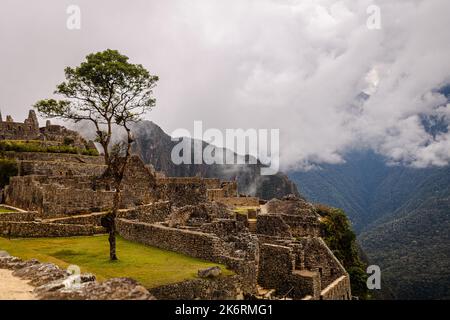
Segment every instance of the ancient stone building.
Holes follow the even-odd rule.
[[[36,140],[46,142],[52,145],[68,145],[82,149],[95,149],[95,146],[92,141],[86,141],[78,132],[68,129],[63,126],[51,124],[50,120],[47,121],[45,127],[40,128],[36,114],[34,110],[30,110],[28,117],[24,122],[15,122],[9,114],[4,121],[0,112],[0,140],[23,140],[27,141],[32,140]]]
[[[207,202],[202,204],[185,206],[167,210],[167,203],[165,213],[156,219],[149,219],[150,216],[156,217],[151,206],[137,213],[133,211],[120,217],[117,222],[118,232],[126,239],[161,248],[178,252],[198,258],[225,264],[237,273],[241,289],[246,294],[259,296],[261,292],[272,292],[272,298],[309,299],[351,299],[350,281],[347,272],[322,239],[318,233],[318,224],[307,228],[302,228],[300,235],[295,224],[293,228],[283,221],[282,215],[273,212],[257,215],[258,228],[252,231],[248,226],[248,217],[231,211],[227,206],[214,202]],[[314,208],[303,200],[296,198],[280,200],[277,206],[296,208],[285,214],[298,215],[298,222],[306,212],[304,224],[315,215]],[[264,218],[268,216],[281,218],[278,224]],[[172,293],[164,298],[182,298],[184,291],[177,295]]]
[[[11,116],[7,116],[4,122],[2,116],[0,112],[0,140],[39,140],[41,136],[39,125],[35,112],[30,109],[28,117],[23,123],[18,122],[14,122]]]
[[[116,220],[117,232],[126,239],[226,265],[235,275],[212,282],[202,279],[192,280],[154,289],[151,293],[161,299],[224,299],[248,297],[263,299],[351,299],[350,281],[347,272],[322,239],[319,217],[314,206],[303,199],[293,196],[272,200],[261,206],[260,199],[237,194],[237,183],[197,177],[183,178],[165,177],[144,164],[138,156],[132,156],[125,173],[121,209]],[[0,214],[0,235],[15,237],[46,237],[90,235],[107,232],[101,225],[101,219],[111,207],[114,194],[111,184],[99,178],[106,169],[102,157],[73,154],[18,152],[6,151],[1,154],[2,158],[16,163],[18,175],[11,178],[3,193],[3,202],[16,208],[20,212]],[[45,128],[39,128],[33,112],[25,122],[30,127],[21,129],[10,118],[1,127],[4,139],[55,139],[47,142],[64,143],[65,138],[70,137],[74,145],[84,142],[64,128],[54,127],[49,122]]]

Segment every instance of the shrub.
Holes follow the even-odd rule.
[[[65,145],[72,145],[74,143],[74,139],[69,137],[65,137],[63,143]]]
[[[366,285],[367,275],[365,271],[366,266],[362,261],[359,255],[355,235],[351,228],[351,224],[343,210],[320,205],[316,205],[317,211],[321,217],[321,226],[324,240],[336,256],[341,262],[349,274],[351,283],[352,294],[359,297],[361,299],[368,299],[368,290]]]
[[[83,149],[79,148],[69,145],[64,144],[62,145],[55,145],[49,146],[40,141],[33,141],[35,140],[28,141],[8,140],[0,141],[0,151],[28,152],[58,153],[79,154],[95,156],[100,155],[96,149]]]

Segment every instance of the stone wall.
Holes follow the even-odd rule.
[[[58,142],[60,144],[66,144],[70,141],[70,145],[74,146],[78,148],[83,149],[87,147],[87,142],[78,132],[68,129],[63,126],[57,125],[52,125],[49,119],[44,127],[40,128],[39,130],[43,139],[50,141]]]
[[[19,176],[32,175],[59,176],[75,176],[79,175],[94,176],[98,176],[102,174],[107,166],[95,164],[89,164],[78,162],[56,161],[47,161],[25,160],[16,161],[18,162]]]
[[[260,253],[258,273],[258,284],[267,289],[275,289],[277,297],[291,297],[296,299],[300,299],[308,295],[318,298],[320,293],[320,279],[319,274],[305,270],[296,270],[295,260],[296,261],[295,253],[291,247],[271,244],[262,244],[260,248]]]
[[[293,237],[305,237],[309,236],[316,237],[320,236],[321,231],[319,217],[314,206],[304,200],[304,199],[293,196],[287,196],[282,199],[283,200],[275,199],[270,200],[264,207],[265,211],[270,214],[275,214],[281,217],[284,222],[289,226]]]
[[[78,132],[71,130],[59,125],[52,125],[48,120],[45,127],[40,128],[38,120],[34,110],[30,110],[28,117],[24,122],[14,122],[11,116],[7,116],[4,122],[0,113],[0,140],[36,140],[47,141],[61,145],[70,145],[84,150],[88,145],[88,143]]]
[[[347,276],[346,270],[321,238],[315,237],[309,238],[301,238],[296,241],[301,245],[298,250],[304,252],[302,257],[304,268],[320,273],[322,288],[326,287],[336,279],[342,276]]]
[[[74,214],[87,213],[94,211],[101,211],[109,209],[112,203],[114,192],[110,191],[96,191],[88,188],[92,185],[89,181],[88,177],[73,177],[69,178],[59,177],[31,176],[19,176],[10,178],[10,183],[5,189],[5,203],[25,210],[37,211],[41,217],[46,217],[48,218]]]
[[[53,217],[88,213],[92,212],[105,211],[111,208],[115,192],[113,191],[98,191],[83,189],[59,188],[53,185],[49,185],[44,188],[44,200],[42,208],[42,216],[47,217]]]
[[[44,217],[58,217],[66,215],[81,214],[98,211],[108,210],[112,207],[114,192],[110,185],[102,184],[97,185],[94,181],[92,173],[100,174],[104,166],[92,164],[83,165],[79,163],[65,162],[58,162],[54,167],[47,161],[42,168],[35,161],[25,162],[33,167],[29,171],[33,171],[35,167],[37,171],[56,170],[61,169],[61,175],[41,175],[37,176],[33,175],[11,177],[9,185],[5,189],[5,203],[23,209],[37,211]],[[132,157],[126,171],[122,187],[122,208],[132,207],[152,202],[157,198],[156,179],[138,157]],[[84,173],[84,175],[68,175],[69,169],[74,171],[79,169],[78,173]]]
[[[320,276],[316,272],[312,272],[307,270],[294,270],[289,278],[289,282],[291,286],[291,290],[288,295],[294,299],[302,299],[307,296],[311,296],[315,300],[320,299],[320,293],[321,285]]]
[[[185,178],[163,178],[157,179],[157,189],[158,199],[167,201],[171,201],[174,206],[194,205],[203,202],[207,202],[207,189],[206,184],[203,179],[194,177],[190,178]]]
[[[234,181],[227,181],[221,182],[219,179],[203,178],[203,182],[206,184],[207,190],[207,197],[209,201],[216,201],[226,203],[232,206],[238,205],[245,201],[238,197],[237,187],[237,183]],[[258,198],[247,197],[250,199],[256,199]]]
[[[65,162],[80,163],[89,164],[104,165],[104,158],[100,156],[91,156],[71,154],[53,153],[22,152],[6,151],[1,154],[3,158],[20,160],[37,161],[46,161]]]
[[[272,214],[260,214],[257,219],[256,230],[257,234],[265,235],[275,237],[292,238],[291,231],[289,227],[284,221],[280,215]]]
[[[208,189],[220,189],[221,187],[221,183],[220,179],[216,178],[204,178],[202,179],[205,184],[207,188]]]
[[[39,124],[35,112],[32,110],[30,110],[28,118],[22,123],[13,121],[12,117],[7,116],[5,121],[4,122],[0,113],[0,141],[5,139],[10,140],[35,140],[40,138]]]
[[[279,214],[281,218],[290,228],[291,233],[293,237],[306,237],[308,236],[317,237],[321,235],[320,222],[316,217],[307,217],[299,215]]]
[[[26,210],[33,211],[42,212],[43,200],[43,193],[39,181],[32,176],[27,176],[23,177],[11,177],[9,183],[6,187],[4,191],[4,200],[6,204]]]
[[[323,300],[351,300],[350,280],[348,276],[342,276],[334,281],[321,292],[320,299]]]
[[[288,292],[290,288],[289,284],[287,280],[290,276],[294,267],[294,262],[295,260],[291,248],[283,246],[268,244],[264,244],[260,246],[260,250],[258,274],[258,282],[262,287],[270,289],[275,288],[283,294]]]
[[[151,224],[133,221],[126,219],[120,218],[116,220],[117,233],[128,240],[163,249],[181,253],[193,257],[218,263],[223,263],[233,270],[239,275],[242,289],[246,293],[254,292],[256,285],[256,272],[255,253],[251,252],[252,248],[249,250],[253,260],[249,260],[249,256],[243,257],[233,257],[230,255],[238,249],[233,246],[229,248],[225,242],[214,234],[206,233],[188,229],[178,228],[173,228],[158,224]],[[249,249],[242,246],[239,250]]]
[[[201,230],[204,232],[208,233],[212,233],[218,236],[223,238],[228,237],[232,235],[236,235],[239,231],[243,231],[242,228],[243,227],[239,228],[239,222],[234,219],[217,219],[209,223],[206,223],[201,226]]]
[[[227,205],[233,207],[255,206],[259,206],[259,198],[255,197],[247,197],[243,196],[245,197],[228,197],[218,198],[216,201]]]
[[[106,231],[101,227],[96,227],[88,225],[58,224],[54,223],[34,222],[2,222],[0,224],[0,235],[7,237],[59,237],[82,236],[89,236],[99,233],[103,233]]]
[[[225,190],[216,188],[217,189],[209,189],[208,187],[207,192],[207,197],[209,201],[218,201],[223,198],[225,197]]]
[[[123,218],[131,220],[138,220],[139,222],[152,223],[161,222],[166,220],[169,216],[171,212],[172,207],[170,201],[160,201],[154,203],[142,205],[125,211],[121,215]]]
[[[307,237],[296,239],[291,239],[258,235],[260,245],[258,283],[269,288],[273,288],[277,289],[279,294],[285,291],[289,292],[289,296],[295,299],[301,299],[311,295],[310,299],[319,299],[322,294],[326,298],[338,297],[341,300],[343,296],[351,298],[351,292],[349,278],[347,272],[322,239],[317,237]],[[345,280],[341,280],[337,283],[334,282],[344,276]],[[323,288],[329,288],[324,293]]]
[[[133,241],[167,250],[178,252],[194,257],[210,261],[217,261],[217,251],[220,239],[213,235],[195,231],[167,227],[162,225],[151,224],[132,221],[120,218],[116,220],[117,232],[123,237],[128,240]]]
[[[158,299],[167,300],[194,300],[198,299],[205,300],[234,300],[243,298],[240,279],[238,276],[229,276],[225,277],[221,277],[214,279],[195,279],[167,285],[148,290]]]
[[[105,215],[106,217],[107,212],[101,212],[99,213],[94,213],[90,214],[73,216],[69,217],[56,218],[45,220],[52,223],[64,224],[67,224],[86,225],[101,226],[101,220]],[[119,216],[121,214],[120,210],[119,212]]]
[[[122,199],[123,206],[126,207],[147,204],[161,198],[158,198],[157,182],[154,174],[143,162],[137,155],[133,155],[130,159],[126,169],[122,183],[123,194]]]
[[[23,222],[24,221],[32,221],[36,218],[37,214],[37,212],[33,212],[23,211],[25,212],[21,212],[1,213],[0,216],[0,221],[4,222],[5,221]]]
[[[225,192],[225,197],[238,197],[238,186],[236,181],[225,181],[221,182],[221,187]]]

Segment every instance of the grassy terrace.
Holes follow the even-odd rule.
[[[0,151],[30,152],[53,153],[84,154],[82,155],[98,156],[99,154],[97,150],[93,149],[80,149],[76,147],[69,145],[61,144],[63,145],[48,145],[42,141],[38,140],[2,140],[0,143]]]
[[[109,246],[106,234],[101,236],[57,238],[15,239],[9,240],[0,237],[0,250],[5,250],[12,255],[25,259],[35,258],[42,262],[50,262],[64,268],[72,264],[80,266],[82,272],[89,272],[95,274],[100,281],[115,277],[129,277],[138,281],[147,288],[183,281],[197,277],[197,269],[218,265],[218,264],[197,259],[173,252],[151,247],[128,241],[118,237],[117,242],[117,249],[119,260],[114,262],[109,261]],[[231,275],[233,271],[227,270],[223,265],[219,265],[223,271],[223,275]]]
[[[244,206],[240,207],[237,207],[232,210],[238,214],[242,214],[246,215],[249,209],[255,209],[255,210],[259,208],[259,206]]]
[[[15,210],[5,207],[0,205],[0,214],[3,213],[7,213],[16,212]]]

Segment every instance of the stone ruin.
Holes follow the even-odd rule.
[[[351,299],[349,275],[322,239],[319,217],[314,206],[301,198],[289,196],[264,203],[257,198],[238,195],[236,183],[198,177],[182,178],[167,177],[144,164],[138,156],[133,156],[126,171],[123,186],[123,200],[116,224],[118,234],[128,240],[184,254],[189,256],[223,264],[236,273],[232,276],[207,279],[201,278],[150,289],[151,294],[160,299],[232,299],[241,298],[264,299]],[[0,235],[8,237],[47,237],[91,235],[107,232],[101,225],[101,220],[111,207],[114,191],[107,183],[97,181],[105,168],[102,157],[81,155],[16,152],[4,152],[3,157],[17,162],[18,175],[12,178],[3,191],[2,199],[5,204],[17,208],[19,212],[0,214]],[[14,136],[10,133],[2,133],[3,137]],[[31,130],[26,136],[31,137]]]
[[[30,110],[27,118],[22,122],[15,122],[12,117],[8,115],[4,121],[0,111],[0,140],[38,141],[40,141],[44,144],[53,145],[68,145],[81,149],[79,150],[90,149],[95,149],[95,146],[92,141],[86,141],[78,132],[68,129],[63,126],[51,124],[50,120],[47,121],[45,127],[40,127],[36,114],[34,110]]]

